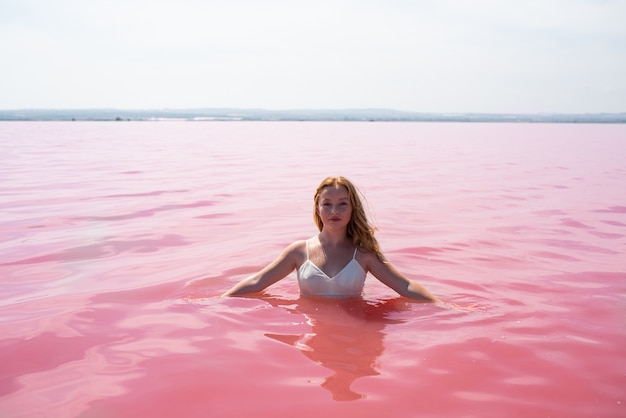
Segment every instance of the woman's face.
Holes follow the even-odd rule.
[[[320,194],[316,210],[325,228],[334,228],[332,229],[344,228],[348,225],[352,214],[352,207],[348,191],[345,187],[341,186],[335,187],[329,186],[324,188]]]

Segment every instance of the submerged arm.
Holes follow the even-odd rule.
[[[258,272],[242,280],[222,295],[222,297],[231,296],[235,296],[259,292],[271,285],[282,279],[292,272],[297,267],[297,257],[298,243],[293,243],[288,247],[271,263]]]

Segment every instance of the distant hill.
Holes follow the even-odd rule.
[[[141,110],[119,109],[32,109],[0,110],[0,121],[147,121],[170,120],[201,121],[368,121],[445,122],[524,122],[547,123],[626,123],[626,113],[564,114],[541,113],[533,114],[462,113],[426,113],[410,112],[387,109],[306,109],[280,110],[221,108],[197,109],[145,109]]]

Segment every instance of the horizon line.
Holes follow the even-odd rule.
[[[0,112],[31,111],[123,111],[131,112],[134,111],[249,111],[272,112],[307,112],[311,111],[346,112],[370,111],[379,112],[391,112],[421,115],[622,115],[626,114],[626,110],[622,111],[425,111],[405,110],[396,108],[384,107],[304,107],[282,108],[248,107],[231,107],[227,106],[219,107],[124,107],[107,106],[103,107],[24,107],[0,108]]]

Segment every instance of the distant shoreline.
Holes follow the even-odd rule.
[[[373,122],[465,122],[546,123],[626,123],[626,113],[592,113],[570,114],[548,113],[525,114],[505,113],[430,113],[410,112],[387,109],[309,109],[285,110],[218,108],[200,109],[144,109],[140,110],[118,109],[30,109],[0,110],[0,121],[173,121],[298,121]]]

